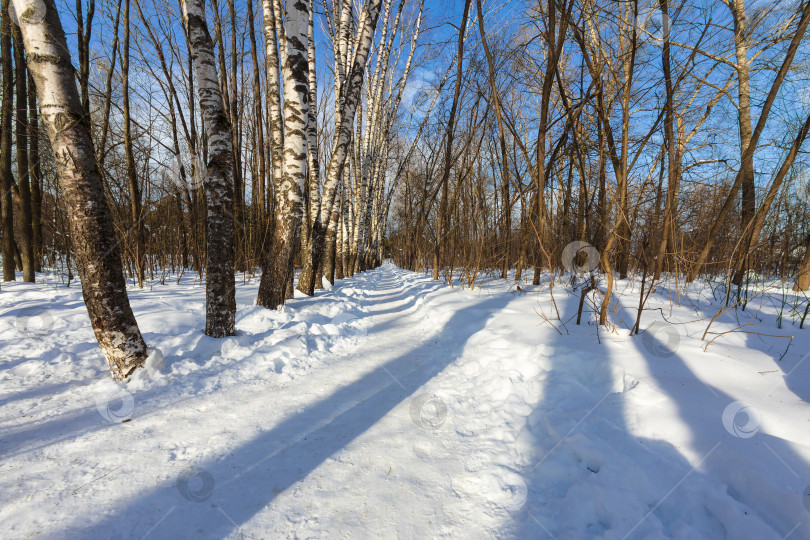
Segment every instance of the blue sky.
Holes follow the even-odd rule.
[[[421,65],[414,73],[408,88],[409,97],[416,95],[417,91],[431,82],[436,83],[433,72],[442,71],[455,54],[458,27],[464,5],[464,1],[450,1],[426,0],[420,51],[426,54],[428,42],[438,49],[434,59]],[[786,83],[774,113],[795,122],[810,108],[810,87],[807,83],[807,48],[805,45],[796,63],[803,68],[794,70]],[[525,20],[524,12],[527,2],[484,2],[486,29],[491,33],[505,28],[507,32],[514,29]],[[727,113],[720,118],[726,127],[727,137],[713,138],[711,151],[704,149],[702,153],[730,159],[732,163],[739,154],[736,139],[735,109],[727,99],[722,99],[717,110]],[[710,16],[715,24],[727,22],[727,10],[718,2],[697,0],[676,22],[676,38],[692,23],[702,24]],[[97,50],[111,50],[111,21],[100,12],[114,9],[113,1],[97,0],[92,47]],[[319,87],[322,92],[330,84],[331,52],[320,26],[316,24],[319,73]],[[75,4],[58,0],[58,5],[76,65]],[[754,122],[758,113],[758,106],[773,77],[773,72],[767,70],[754,76],[752,83],[754,103]],[[781,150],[774,149],[761,152],[757,159],[761,180],[767,179]],[[769,130],[762,142],[767,142],[769,138],[778,142],[790,137],[794,127],[788,122],[771,122],[774,128]],[[260,0],[255,0],[257,41],[262,45]],[[641,76],[656,76],[659,69],[653,57],[652,63]],[[244,24],[244,0],[237,0],[237,15],[240,24]],[[157,12],[153,0],[142,0],[144,9],[157,17]],[[576,50],[573,43],[566,46],[573,64],[578,63]],[[764,4],[764,0],[747,1],[747,6],[750,12]],[[176,0],[168,0],[174,11],[172,16],[173,24],[178,26]],[[472,34],[473,43],[477,42],[477,29],[472,19],[469,30]],[[637,118],[641,130],[650,118],[641,113]],[[220,9],[226,13],[226,0],[220,0]],[[712,174],[722,173],[726,166],[718,166]],[[137,16],[133,4],[132,20],[136,22]],[[316,13],[322,12],[322,5],[317,4]],[[155,92],[154,99],[160,102],[159,92]],[[476,9],[473,1],[471,11],[475,17]],[[213,17],[209,17],[209,24],[213,29]],[[224,31],[231,32],[227,22]],[[717,39],[724,40],[722,32]],[[636,84],[645,84],[641,78]],[[645,0],[642,5],[653,4]],[[181,40],[178,46],[185,48]],[[736,100],[736,92],[732,91],[732,95]],[[717,73],[729,71],[721,69]]]

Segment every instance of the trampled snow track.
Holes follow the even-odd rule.
[[[716,352],[691,360],[701,346],[685,336],[676,355],[655,358],[625,335],[603,335],[599,346],[592,327],[576,327],[563,337],[535,316],[536,295],[515,295],[499,285],[471,292],[451,288],[386,264],[309,298],[295,299],[282,313],[251,306],[256,284],[238,286],[237,337],[214,341],[201,335],[203,288],[168,286],[130,293],[148,342],[162,351],[166,367],[149,371],[125,387],[110,381],[80,310],[77,291],[60,289],[49,305],[53,331],[33,337],[19,335],[17,308],[2,303],[0,341],[11,356],[0,365],[0,536],[124,538],[344,538],[503,537],[542,538],[754,538],[807,537],[810,517],[802,502],[802,486],[810,481],[808,438],[772,419],[805,414],[808,406],[775,379],[768,380],[770,398],[757,400],[763,378],[755,373],[773,364],[765,354],[734,363]],[[740,437],[724,428],[722,414],[735,399],[755,405],[761,417],[755,435]],[[52,290],[14,283],[12,294],[34,304]],[[576,308],[576,299],[558,299],[565,321]]]

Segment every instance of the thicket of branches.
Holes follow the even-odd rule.
[[[433,268],[434,276],[463,268],[462,280],[471,283],[481,272],[495,270],[505,279],[508,268],[516,269],[515,279],[532,270],[537,285],[542,271],[591,270],[605,278],[600,320],[604,325],[614,281],[635,273],[649,275],[653,285],[665,273],[689,283],[702,274],[727,276],[738,293],[763,276],[794,280],[795,291],[806,291],[810,285],[810,266],[805,139],[810,126],[805,35],[810,5],[802,2],[684,1],[646,1],[552,0],[505,7],[475,2],[464,40],[460,92],[439,100],[436,122],[407,165],[402,188],[395,194],[390,239],[394,260],[408,268]]]

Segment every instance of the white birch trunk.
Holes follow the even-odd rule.
[[[312,251],[312,227],[316,220],[320,204],[320,171],[317,123],[317,85],[315,55],[314,28],[314,14],[310,12],[308,29],[309,43],[308,47],[309,69],[308,73],[309,95],[308,126],[307,130],[308,146],[309,195],[308,199],[309,205],[306,226],[309,233],[306,238],[302,253],[302,266],[297,289],[310,296],[314,294],[314,288],[320,288],[317,273],[319,269],[313,268]]]
[[[274,6],[274,0],[262,0],[264,31],[266,42],[267,84],[267,104],[269,117],[270,133],[269,141],[272,164],[273,185],[275,191],[282,176],[282,159],[281,154],[283,146],[283,130],[281,117],[280,92],[279,59],[277,40],[276,21]]]
[[[355,255],[355,267],[358,271],[368,263],[365,253],[379,242],[377,236],[377,213],[382,206],[379,202],[384,186],[387,152],[387,144],[409,74],[421,23],[423,3],[421,3],[410,45],[410,50],[403,74],[394,92],[393,85],[394,72],[390,57],[399,29],[403,4],[400,4],[394,23],[394,29],[389,38],[387,31],[383,32],[381,57],[373,74],[368,98],[369,108],[369,117],[359,153],[362,157],[360,188],[355,202],[357,235],[355,235],[352,250]],[[392,93],[388,94],[386,89],[391,89]]]
[[[324,275],[329,273],[327,262],[332,258],[332,249],[326,249],[327,229],[333,213],[338,185],[342,178],[352,136],[352,128],[362,89],[366,64],[374,38],[382,0],[370,0],[362,12],[358,26],[358,32],[351,55],[352,61],[347,64],[350,68],[345,86],[341,89],[340,120],[335,127],[332,151],[327,171],[319,213],[312,230],[313,239],[312,266],[316,269],[324,257]]]
[[[119,251],[89,129],[89,120],[85,116],[76,85],[68,47],[54,0],[13,0],[22,34],[30,72],[35,82],[40,102],[42,120],[46,127],[66,201],[84,300],[95,336],[106,358],[114,380],[124,380],[146,360],[147,350],[128,301]]]
[[[276,219],[273,240],[273,260],[268,270],[262,273],[257,301],[258,305],[275,309],[285,302],[287,285],[292,280],[291,272],[294,253],[298,242],[303,212],[303,197],[306,181],[308,137],[309,95],[308,23],[311,3],[307,1],[288,2],[286,8],[282,35],[285,42],[281,49],[284,63],[282,68],[284,95],[284,142],[282,178],[278,189]]]
[[[205,333],[213,338],[234,335],[235,329],[234,220],[233,214],[234,202],[234,152],[232,130],[225,110],[216,67],[213,44],[207,25],[204,0],[183,0],[184,17],[189,37],[190,52],[196,77],[201,113],[209,147],[208,160],[204,178],[207,212],[207,235],[206,322]]]

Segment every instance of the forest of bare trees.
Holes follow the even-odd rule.
[[[616,281],[639,275],[652,290],[664,275],[685,282],[708,278],[726,282],[731,302],[744,301],[748,289],[761,280],[780,277],[800,292],[810,290],[810,172],[804,142],[810,130],[810,81],[806,35],[810,17],[810,2],[795,0],[529,0],[519,3],[462,2],[448,6],[417,0],[207,0],[76,0],[75,4],[43,0],[2,0],[2,108],[0,112],[0,191],[3,279],[31,281],[50,271],[78,277],[96,337],[116,380],[125,380],[148,355],[125,289],[193,273],[206,284],[206,335],[221,338],[235,334],[235,281],[260,275],[255,304],[276,310],[298,290],[305,295],[391,259],[398,265],[472,288],[483,276],[519,280],[531,271],[535,285],[552,285],[566,273],[579,276],[599,307],[599,324],[610,325],[610,304]]]

